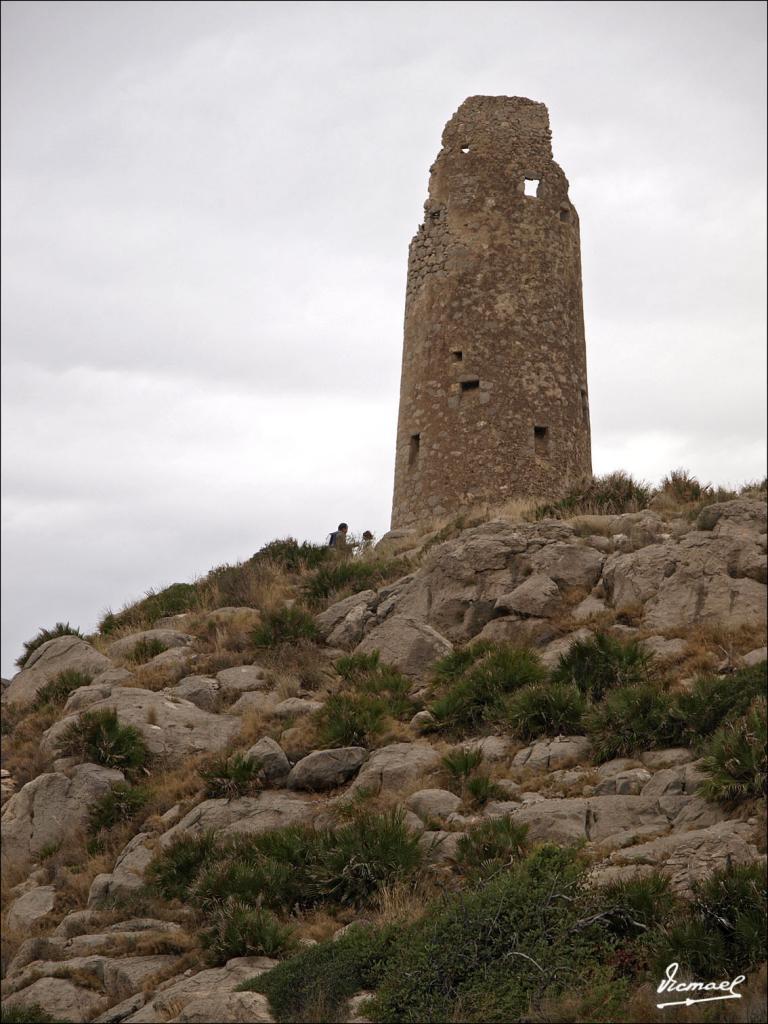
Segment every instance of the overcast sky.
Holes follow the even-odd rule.
[[[216,564],[246,558],[269,539],[290,534],[320,542],[342,517],[356,530],[386,531],[390,512],[408,242],[418,226],[443,126],[467,95],[523,95],[549,105],[555,158],[565,170],[581,220],[584,293],[595,472],[621,468],[653,481],[682,464],[704,480],[734,484],[765,475],[765,196],[765,5],[761,3],[386,3],[132,3],[3,2],[3,675],[10,675],[23,640],[61,619],[90,631],[102,612],[170,582],[191,580]]]

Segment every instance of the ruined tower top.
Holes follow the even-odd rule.
[[[573,481],[591,472],[589,420],[582,304],[578,216],[568,197],[568,181],[552,157],[548,112],[545,105],[525,98],[475,96],[467,99],[444,128],[441,151],[432,167],[424,220],[410,246],[392,526],[417,525],[482,506],[497,506],[512,498],[556,497]]]

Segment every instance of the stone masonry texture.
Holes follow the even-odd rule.
[[[443,130],[442,147],[432,169],[424,221],[410,245],[392,523],[393,528],[407,527],[520,498],[557,498],[572,483],[592,474],[578,216],[568,197],[568,180],[552,156],[548,112],[544,104],[519,97],[474,96],[465,100]]]

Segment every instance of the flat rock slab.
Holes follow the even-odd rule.
[[[424,789],[413,793],[406,801],[406,806],[423,820],[446,818],[458,810],[462,803],[461,798],[447,790],[441,789]]]
[[[234,993],[212,995],[190,1000],[178,1016],[171,1018],[170,1024],[209,1024],[214,1021],[218,1024],[273,1024],[274,1019],[270,1012],[268,999],[263,994],[252,992],[232,992]]]
[[[161,844],[166,847],[175,837],[187,833],[195,834],[211,829],[227,834],[240,833],[256,834],[292,825],[310,825],[323,805],[309,798],[289,793],[267,791],[253,797],[243,797],[231,800],[217,799],[204,801],[193,809],[176,825],[161,836]]]
[[[156,642],[163,645],[164,650],[192,645],[196,638],[189,634],[170,629],[151,629],[126,636],[112,643],[108,649],[111,658],[129,658],[138,644]]]
[[[9,906],[6,921],[7,926],[18,931],[23,931],[36,921],[52,911],[55,903],[56,891],[55,887],[51,885],[35,887],[14,900]]]
[[[33,982],[28,986],[3,1000],[3,1009],[29,1007],[37,1005],[50,1015],[52,1019],[69,1021],[77,1024],[91,1020],[104,1009],[107,1001],[103,995],[91,989],[80,986],[64,978],[45,977]]]
[[[552,771],[588,761],[591,753],[591,744],[586,736],[575,736],[569,737],[559,736],[549,740],[541,740],[518,752],[512,762],[512,767],[537,772]]]
[[[370,631],[355,649],[356,653],[372,653],[379,650],[382,663],[392,665],[410,678],[419,678],[439,659],[450,653],[454,646],[443,636],[431,627],[411,617],[400,615],[393,615]]]
[[[216,678],[224,695],[228,697],[238,697],[244,693],[256,690],[262,690],[268,687],[269,682],[266,670],[259,665],[253,664],[225,669],[217,673]]]

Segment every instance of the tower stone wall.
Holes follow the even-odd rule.
[[[552,156],[548,113],[544,104],[518,97],[477,96],[466,99],[444,129],[441,150],[432,168],[424,221],[410,244],[392,526],[408,527],[478,507],[499,505],[512,498],[555,498],[571,483],[592,472],[578,216],[568,197],[568,181]]]

